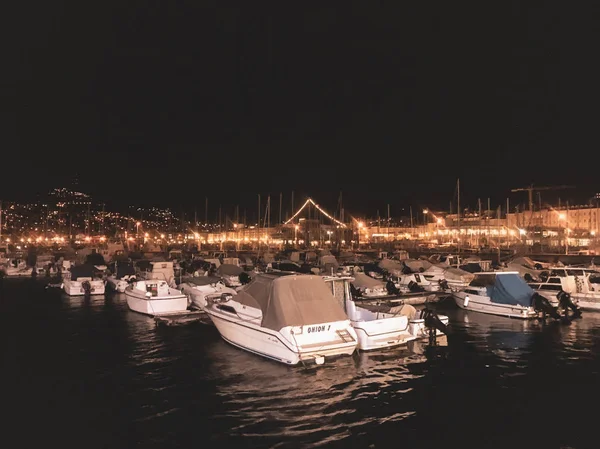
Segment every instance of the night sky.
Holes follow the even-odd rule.
[[[197,1],[159,2],[67,2],[55,1],[19,2],[7,31],[1,78],[5,110],[2,137],[2,200],[24,200],[70,182],[78,172],[82,189],[116,207],[134,204],[204,209],[205,196],[212,207],[219,204],[255,208],[258,193],[278,203],[281,191],[287,204],[294,189],[297,205],[308,195],[333,209],[341,190],[347,210],[371,215],[391,204],[393,213],[406,206],[447,208],[460,178],[462,203],[476,205],[477,198],[504,206],[508,195],[514,203],[527,201],[526,193],[510,193],[511,188],[568,184],[577,189],[541,192],[544,203],[559,197],[581,202],[600,190],[598,183],[598,119],[597,15],[573,2],[542,2],[536,8],[522,2],[482,2],[465,8],[453,2],[217,2]]]

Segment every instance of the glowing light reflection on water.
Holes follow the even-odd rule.
[[[3,285],[2,307],[6,406],[15,429],[27,422],[36,422],[36,433],[18,435],[24,446],[43,433],[46,443],[92,447],[238,447],[438,447],[588,447],[595,441],[593,416],[559,412],[577,409],[600,395],[600,314],[587,313],[569,326],[549,325],[465,312],[449,306],[442,311],[450,316],[452,333],[447,337],[447,346],[430,349],[420,345],[329,360],[322,366],[288,367],[232,347],[222,340],[214,327],[198,324],[159,329],[151,318],[129,311],[123,295],[109,295],[105,298],[70,298],[24,280]],[[551,425],[552,432],[533,431]],[[554,425],[560,415],[561,426]]]

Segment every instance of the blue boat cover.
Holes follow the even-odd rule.
[[[487,289],[492,302],[501,304],[520,305],[524,307],[532,306],[532,297],[534,292],[531,288],[519,274],[508,273],[506,274],[497,274],[495,277],[495,282],[493,286],[488,286]]]

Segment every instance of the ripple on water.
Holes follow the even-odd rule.
[[[300,440],[315,446],[348,437],[365,427],[402,420],[415,414],[414,410],[402,407],[402,397],[414,391],[411,383],[423,376],[411,372],[405,363],[406,349],[399,349],[372,355],[359,354],[330,361],[328,365],[304,368],[283,366],[246,353],[225,351],[231,358],[221,359],[219,368],[223,376],[218,380],[217,393],[222,401],[221,411],[213,418],[238,423],[228,429],[227,440],[241,435],[246,438],[267,438],[273,441],[271,447],[295,446]],[[415,357],[409,363],[422,363],[423,358]],[[240,364],[241,358],[246,363]]]
[[[535,431],[555,422],[561,410],[579,410],[600,393],[600,314],[587,314],[568,325],[545,325],[449,309],[452,334],[447,346],[432,354],[415,345],[410,351],[402,348],[328,360],[323,366],[289,367],[237,349],[223,341],[214,327],[193,325],[164,329],[157,328],[151,318],[127,310],[126,302],[115,297],[109,301],[40,296],[28,289],[14,290],[13,302],[8,295],[0,305],[4,317],[27,316],[27,322],[6,319],[3,374],[8,375],[5,403],[11,414],[44,429],[49,441],[59,441],[79,430],[90,449],[105,447],[135,447],[167,449],[185,447],[301,448],[305,447],[376,448],[395,447],[426,448],[447,446],[469,448],[512,447],[517,440],[525,447],[596,447],[595,415],[582,413],[560,415],[561,423],[549,432]],[[464,432],[464,421],[473,422],[471,433]],[[522,431],[527,424],[535,430],[529,434]],[[70,432],[63,432],[68,421]]]

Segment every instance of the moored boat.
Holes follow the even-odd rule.
[[[165,280],[154,279],[148,280],[139,280],[132,283],[125,289],[125,293],[128,307],[133,311],[152,316],[159,316],[165,314],[181,313],[188,310],[188,297],[175,288],[170,287]]]
[[[474,273],[474,279],[465,287],[452,293],[456,303],[460,308],[490,314],[523,319],[537,318],[539,313],[534,306],[534,292],[517,272],[498,271],[496,272],[488,272]]]
[[[401,300],[372,300],[368,299],[358,300],[353,297],[350,290],[352,277],[342,276],[325,276],[324,280],[331,290],[334,296],[343,307],[357,334],[358,340],[358,349],[365,351],[394,347],[406,344],[410,341],[425,338],[432,336],[429,327],[438,326],[431,331],[440,336],[444,334],[449,321],[447,316],[434,314],[428,317],[428,312],[422,313],[427,309],[419,310]]]
[[[99,273],[95,266],[91,264],[82,264],[80,265],[72,265],[67,271],[63,272],[62,287],[66,294],[70,296],[95,295],[105,295],[105,281],[99,277]]]
[[[357,346],[357,335],[344,311],[320,276],[314,275],[276,272],[258,274],[235,295],[223,295],[218,299],[209,301],[205,309],[224,340],[242,349],[285,364],[311,363],[322,364],[329,357],[353,354]]]

